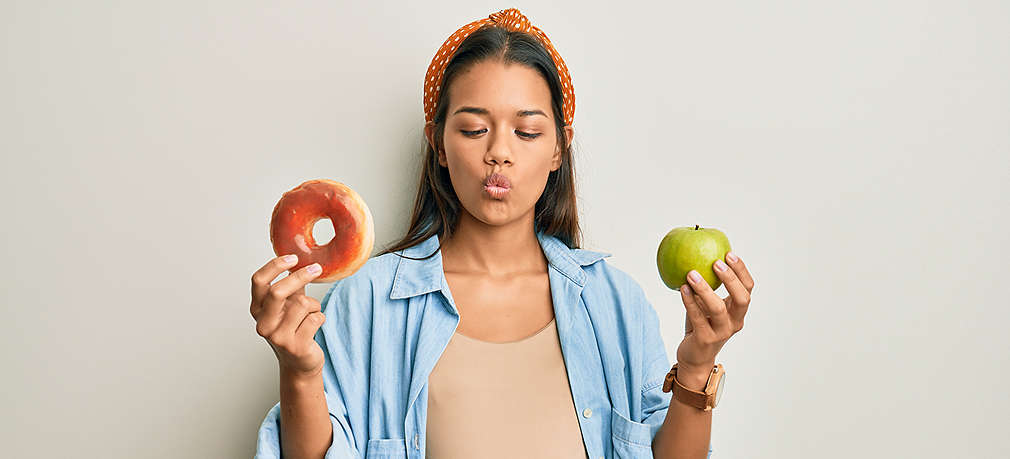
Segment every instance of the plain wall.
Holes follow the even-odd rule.
[[[654,260],[660,239],[672,227],[697,225],[722,229],[757,279],[745,327],[718,354],[728,373],[724,396],[713,417],[713,458],[1008,457],[1008,359],[1008,186],[1010,175],[1010,10],[1006,2],[857,1],[853,2],[431,2],[375,3],[230,1],[226,2],[74,2],[0,1],[0,191],[3,197],[2,254],[2,456],[24,458],[251,457],[263,415],[278,401],[277,361],[249,314],[250,274],[274,255],[268,237],[269,214],[282,193],[307,179],[328,178],[349,184],[367,200],[376,221],[376,251],[404,233],[415,192],[423,141],[422,81],[433,54],[457,27],[514,5],[546,32],[568,64],[576,91],[575,142],[581,217],[587,248],[614,253],[608,261],[634,275],[657,310],[671,360],[682,338],[685,311],[679,295],[662,285]],[[307,292],[320,300],[331,284],[312,284]]]

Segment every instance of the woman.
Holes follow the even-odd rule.
[[[658,317],[636,281],[604,260],[609,254],[581,249],[571,148],[575,96],[564,63],[544,34],[513,8],[466,25],[447,39],[433,60],[425,79],[425,133],[428,144],[413,214],[406,236],[366,263],[356,274],[335,283],[320,303],[304,295],[304,285],[316,276],[307,267],[270,286],[271,280],[296,262],[277,257],[254,274],[252,309],[259,334],[267,339],[280,361],[280,402],[270,410],[260,429],[257,457],[393,457],[473,458],[496,457],[704,457],[710,449],[711,412],[675,400],[662,386],[671,367],[659,331]],[[703,280],[681,290],[688,317],[686,337],[679,347],[677,382],[696,391],[705,387],[719,349],[742,325],[753,282],[739,259],[719,274],[732,296],[720,300]]]

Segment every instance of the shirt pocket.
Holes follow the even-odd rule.
[[[407,456],[405,439],[369,439],[366,448],[366,459],[385,458],[406,458]]]
[[[621,414],[616,410],[611,410],[611,425],[612,441],[614,449],[614,457],[623,459],[642,458],[652,458],[652,437],[649,425],[633,421]]]

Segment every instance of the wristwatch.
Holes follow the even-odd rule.
[[[722,393],[725,380],[725,371],[722,364],[717,364],[710,373],[705,388],[701,392],[690,389],[680,384],[676,379],[676,374],[679,363],[674,365],[666,377],[661,391],[666,392],[674,391],[672,397],[689,405],[705,411],[711,411],[719,402]]]

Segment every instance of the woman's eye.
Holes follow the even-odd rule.
[[[543,134],[537,133],[527,133],[522,131],[516,130],[515,132],[522,137],[530,139],[535,139]],[[471,131],[461,130],[460,132],[468,136],[474,136],[478,135],[487,131],[487,129],[480,129],[482,130]]]

